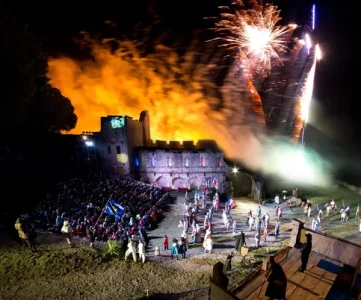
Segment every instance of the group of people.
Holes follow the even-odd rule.
[[[255,238],[255,245],[257,248],[260,246],[261,240],[261,230],[263,227],[263,236],[265,243],[267,240],[267,238],[269,234],[270,228],[270,217],[269,213],[265,213],[262,217],[262,211],[261,206],[259,206],[255,215],[253,213],[250,209],[247,215],[247,224],[251,232],[253,229],[256,231]],[[280,219],[282,215],[282,209],[279,204],[276,204],[275,208],[275,212],[277,220],[275,226],[274,233],[275,231],[275,239],[277,239],[279,234],[280,226]]]
[[[130,240],[136,241],[141,240],[146,241],[147,237],[146,231],[159,221],[163,209],[168,202],[170,195],[159,188],[130,179],[110,178],[100,174],[91,177],[74,179],[56,186],[39,205],[34,211],[22,217],[27,223],[31,223],[34,228],[47,230],[57,233],[63,233],[66,237],[70,247],[74,246],[72,235],[88,238],[90,246],[94,246],[95,240],[105,242],[109,240],[117,240],[126,248]],[[113,199],[124,208],[121,216],[105,213],[104,209],[108,199]],[[29,241],[27,228],[23,225],[22,230],[16,225],[20,237],[27,236],[26,241]]]

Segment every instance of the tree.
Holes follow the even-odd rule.
[[[74,128],[77,121],[77,117],[74,112],[74,108],[69,99],[63,96],[62,95],[59,89],[53,87],[49,84],[48,84],[38,90],[38,94],[34,97],[32,102],[29,106],[27,122],[34,131],[38,133],[60,133],[61,130],[68,131]]]
[[[60,132],[62,129],[67,131],[75,127],[77,119],[72,106],[70,100],[61,95],[60,91],[54,88],[48,83],[49,79],[46,75],[48,70],[48,66],[46,58],[34,36],[28,31],[26,27],[16,22],[3,11],[0,6],[0,37],[1,41],[0,52],[0,62],[2,74],[0,82],[1,99],[0,108],[0,129],[10,132],[26,128],[32,131],[49,132]]]

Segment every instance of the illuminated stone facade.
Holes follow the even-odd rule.
[[[228,168],[224,161],[223,153],[217,150],[207,149],[200,149],[198,143],[193,150],[185,149],[181,150],[169,149],[141,149],[137,151],[140,162],[138,169],[138,175],[141,181],[151,183],[161,187],[171,188],[176,190],[181,189],[188,188],[192,186],[198,187],[213,186],[217,187],[222,193],[226,188],[226,179]]]
[[[231,169],[226,165],[223,154],[218,148],[216,142],[209,140],[199,140],[195,145],[193,141],[185,141],[181,143],[177,141],[158,141],[152,142],[150,132],[148,112],[142,112],[138,121],[126,116],[109,116],[101,118],[101,130],[96,136],[95,146],[99,154],[101,171],[107,174],[132,178],[164,188],[177,190],[192,187],[204,188],[205,186],[216,187],[221,192],[226,192],[229,183],[227,179],[231,173]],[[255,190],[255,184],[251,176],[244,174],[239,174],[239,182],[247,192],[241,193],[257,199],[259,195]]]

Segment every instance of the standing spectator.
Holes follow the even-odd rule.
[[[303,249],[301,249],[301,260],[302,264],[300,268],[299,269],[300,272],[304,272],[306,269],[306,268],[308,261],[309,256],[312,249],[312,235],[308,233],[308,234],[305,235],[307,239],[307,242]]]
[[[287,278],[281,266],[277,263],[275,261],[273,256],[271,256],[270,259],[270,267],[265,276],[265,281],[268,281],[269,283],[266,291],[265,296],[269,297],[269,299],[286,299]]]

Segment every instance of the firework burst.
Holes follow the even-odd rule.
[[[220,46],[230,49],[237,49],[239,52],[239,57],[241,61],[241,66],[250,77],[254,74],[269,73],[273,65],[280,65],[282,62],[279,53],[288,51],[286,35],[296,27],[294,23],[287,26],[276,26],[280,19],[280,12],[275,6],[269,5],[261,5],[254,2],[250,8],[246,8],[241,1],[237,1],[238,6],[233,13],[226,12],[221,14],[221,20],[217,22],[213,31],[220,32],[220,36],[213,40],[220,40],[224,43]],[[223,10],[225,7],[221,7]]]

